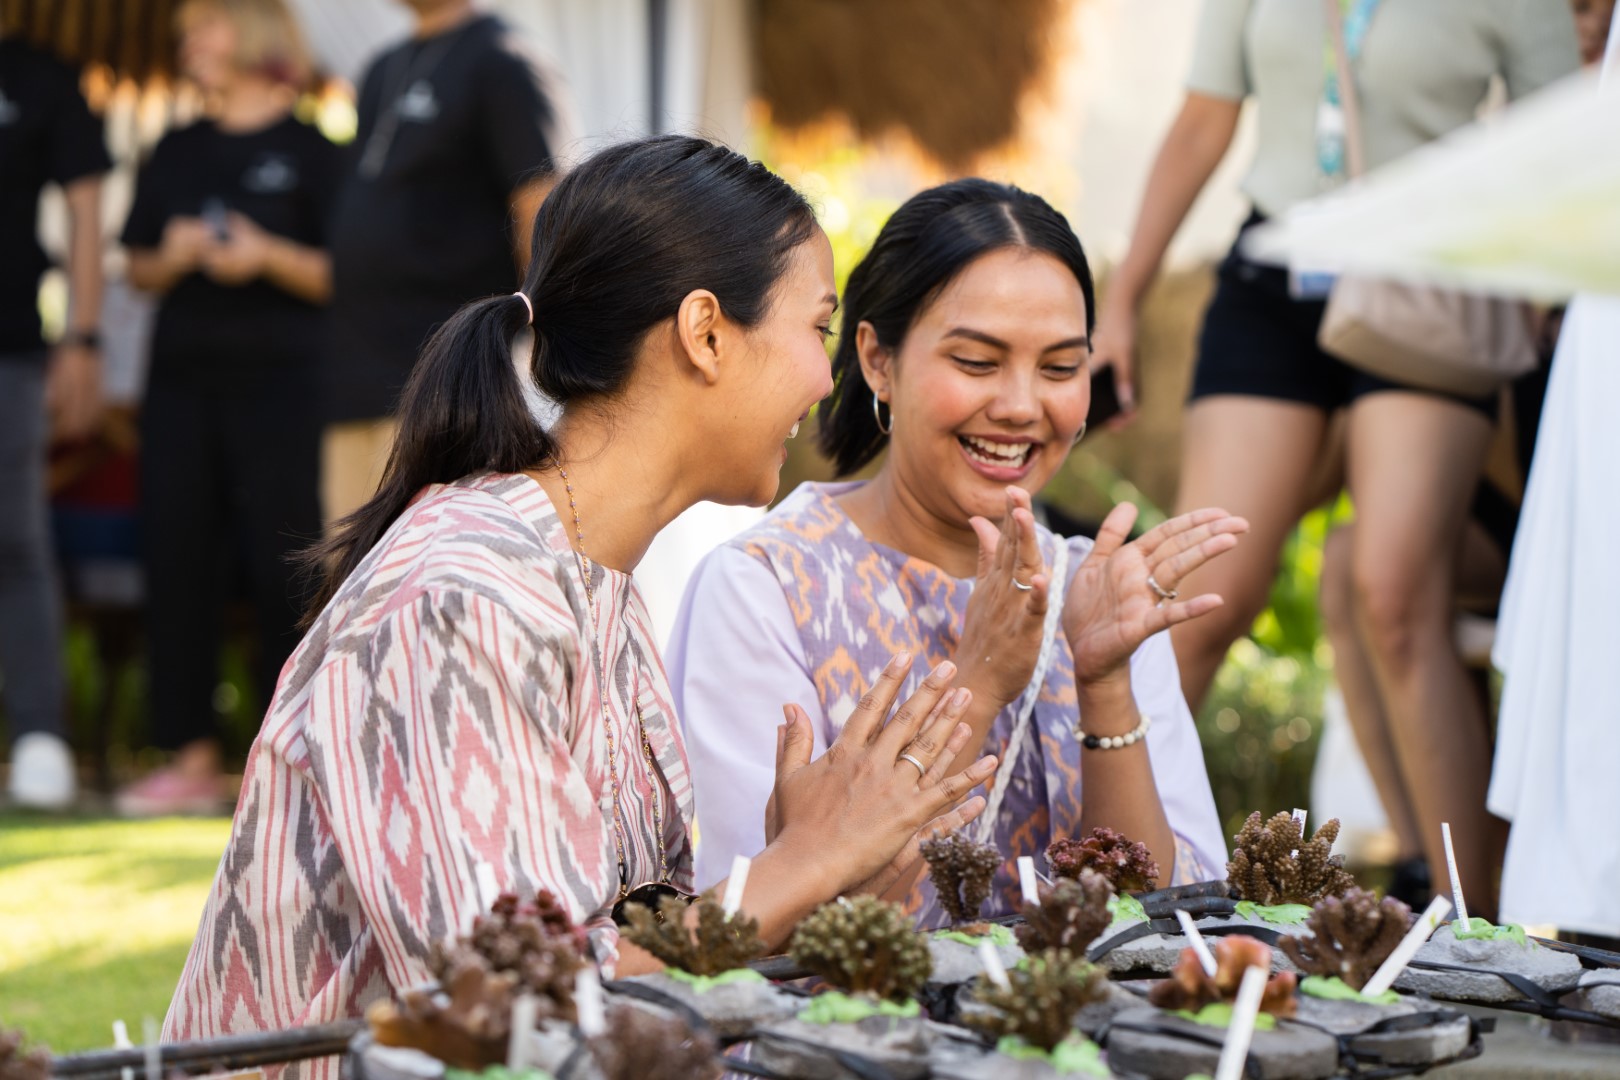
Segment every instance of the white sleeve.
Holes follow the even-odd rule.
[[[706,556],[690,579],[666,654],[675,702],[686,739],[696,803],[696,884],[705,889],[728,875],[735,854],[756,855],[764,846],[764,812],[774,784],[776,729],[783,721],[783,705],[800,704],[813,721],[816,754],[825,750],[822,710],[801,641],[781,585],[768,565],[733,546],[723,546]]]
[[[1142,643],[1131,660],[1132,686],[1140,713],[1153,719],[1147,741],[1156,784],[1168,822],[1178,841],[1173,885],[1225,877],[1227,853],[1224,834],[1215,805],[1196,726],[1181,690],[1178,668],[1168,632],[1160,632]]]

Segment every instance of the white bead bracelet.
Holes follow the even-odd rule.
[[[1151,718],[1144,714],[1136,728],[1127,734],[1118,736],[1101,736],[1086,734],[1076,727],[1076,734],[1085,748],[1090,750],[1105,749],[1117,749],[1130,746],[1145,738],[1151,723]]]

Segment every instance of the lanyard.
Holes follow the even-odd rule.
[[[1333,186],[1343,180],[1346,172],[1346,122],[1339,89],[1338,67],[1330,31],[1323,43],[1323,72],[1322,91],[1317,111],[1316,136],[1317,161],[1324,186]],[[1339,0],[1347,59],[1352,70],[1359,60],[1367,31],[1380,0]]]
[[[368,180],[374,180],[381,174],[402,118],[402,107],[406,99],[420,83],[431,97],[431,87],[426,81],[462,35],[457,27],[420,46],[413,57],[409,51],[402,51],[392,61],[384,79],[385,89],[381,95],[384,103],[372,132],[366,142],[357,170],[360,176]]]

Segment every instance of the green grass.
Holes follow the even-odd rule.
[[[0,814],[0,1026],[21,1029],[29,1039],[59,1054],[111,1046],[111,1022],[123,1018],[138,1042],[145,1016],[161,1021],[182,968],[229,831],[228,819],[182,819],[142,822]]]

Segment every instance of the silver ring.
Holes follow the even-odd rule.
[[[1162,603],[1168,601],[1175,601],[1179,595],[1179,590],[1175,589],[1166,590],[1157,582],[1154,576],[1150,573],[1147,579],[1147,583],[1149,587]]]
[[[905,761],[915,766],[919,772],[919,779],[926,774],[927,768],[919,759],[908,753],[901,753],[897,759],[897,763],[900,761]]]
[[[1021,591],[1032,591],[1034,587],[1033,584],[1026,584],[1019,582],[1014,576],[1011,580],[1012,585],[1017,589]]]

